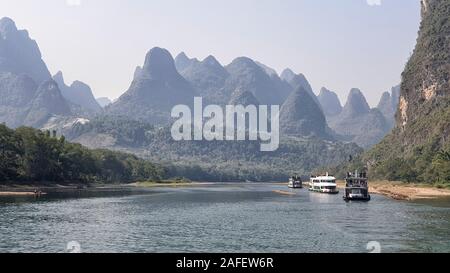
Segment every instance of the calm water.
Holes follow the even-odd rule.
[[[383,252],[450,252],[450,207],[440,204],[417,204],[395,201],[376,195],[370,203],[344,203],[340,194],[333,196],[310,193],[306,190],[297,190],[295,196],[286,196],[274,192],[274,190],[289,190],[282,186],[259,184],[232,185],[228,184],[190,188],[164,189],[150,189],[138,194],[126,191],[69,195],[52,194],[40,200],[0,198],[0,252],[64,252],[69,241],[80,242],[83,252],[368,252],[366,248],[369,241],[379,241]]]

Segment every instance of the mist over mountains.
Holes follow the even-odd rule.
[[[173,57],[167,50],[160,48],[154,48],[147,53],[143,67],[139,73],[135,73],[135,77],[129,89],[115,102],[105,109],[107,115],[123,116],[159,125],[167,125],[171,119],[170,113],[173,107],[180,104],[187,105],[193,105],[193,100],[197,93],[192,85],[178,73]]]
[[[213,155],[224,149],[236,149],[252,158],[255,165],[264,155],[254,153],[254,143],[232,145],[215,143],[203,144],[204,149],[196,145],[185,144],[198,152],[192,154],[188,149],[179,147],[176,152],[168,134],[159,134],[157,128],[169,128],[171,121],[170,112],[176,104],[192,105],[196,96],[202,96],[205,104],[274,105],[280,105],[281,150],[287,152],[286,157],[294,159],[294,151],[304,151],[299,162],[310,160],[315,156],[311,149],[312,142],[324,148],[331,145],[335,160],[345,160],[359,151],[354,143],[366,149],[379,142],[393,127],[395,114],[399,99],[398,87],[384,94],[377,108],[371,110],[362,92],[356,88],[351,90],[346,103],[343,107],[336,94],[323,86],[317,97],[306,77],[287,68],[280,75],[271,67],[246,57],[238,57],[227,65],[221,65],[213,55],[201,60],[188,57],[183,51],[174,58],[166,49],[155,47],[147,53],[143,65],[136,68],[130,87],[113,103],[107,97],[96,100],[90,87],[81,81],[75,81],[69,86],[65,81],[61,70],[52,77],[42,57],[37,43],[29,37],[26,30],[18,30],[10,18],[2,18],[0,24],[0,121],[11,127],[28,126],[44,129],[55,130],[73,140],[92,148],[104,148],[133,151],[143,157],[161,160],[176,160],[175,154],[184,162],[196,161],[204,165],[210,160],[204,155]],[[298,167],[310,172],[313,165],[303,166],[285,164],[289,169],[275,163],[282,154],[273,154],[264,164],[275,164],[281,173],[292,172]],[[229,153],[229,160],[235,162],[231,172],[238,171],[240,164],[239,151]],[[129,124],[139,124],[137,129],[128,128]],[[164,153],[166,157],[160,158],[153,153]],[[158,152],[154,147],[165,147]],[[124,132],[122,136],[117,132]]]
[[[29,37],[28,31],[24,30],[18,30],[15,23],[11,18],[4,18],[0,19],[0,71],[6,71],[18,75],[23,74],[27,75],[35,81],[38,85],[47,80],[51,79],[51,75],[46,65],[42,59],[41,53],[36,42]]]
[[[66,85],[64,80],[63,73],[60,71],[52,77],[58,85],[64,98],[73,103],[80,106],[89,111],[95,114],[99,112],[103,109],[96,100],[90,87],[86,84],[80,81],[74,81],[70,86]]]
[[[11,127],[18,127],[24,125],[39,128],[44,126],[51,120],[66,119],[70,117],[90,117],[101,110],[100,106],[96,103],[91,90],[86,84],[76,81],[69,87],[65,84],[61,73],[56,74],[54,81],[43,59],[36,41],[32,40],[26,30],[18,30],[13,20],[9,18],[1,18],[0,23],[0,95],[0,121]]]

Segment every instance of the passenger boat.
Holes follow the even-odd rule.
[[[297,176],[294,176],[289,179],[288,187],[291,188],[295,189],[298,188],[303,188],[303,183],[301,177]]]
[[[345,193],[343,197],[345,201],[370,201],[371,197],[369,193],[368,178],[366,172],[360,173],[356,170],[354,173],[348,172],[346,178],[346,184]]]
[[[331,177],[328,173],[324,176],[311,176],[310,182],[310,186],[309,190],[313,192],[316,192],[328,194],[337,194],[340,192],[337,188],[336,178],[332,176]]]

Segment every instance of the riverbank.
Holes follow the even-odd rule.
[[[208,185],[208,183],[203,183],[186,181],[182,180],[178,181],[179,180],[164,180],[166,181],[155,182],[151,181],[147,182],[139,182],[130,184],[130,186],[131,186],[143,188],[166,187],[184,187],[202,185]]]
[[[42,193],[28,192],[13,192],[9,191],[1,192],[0,190],[0,197],[27,197],[41,195],[46,195],[46,193]]]
[[[25,183],[19,184],[11,183],[0,185],[0,197],[26,197],[39,195],[40,196],[45,195],[51,192],[72,192],[82,190],[100,190],[115,189],[130,188],[131,186],[124,184],[93,184],[71,183],[61,184],[47,183],[46,182],[37,184],[31,183]]]
[[[431,185],[421,184],[410,184],[402,182],[384,181],[372,181],[369,183],[370,187],[370,193],[383,195],[396,200],[410,201],[414,201],[428,199],[436,199],[450,197],[450,189],[442,189],[435,187]],[[339,181],[338,184],[339,188],[343,189],[345,186],[345,181]]]
[[[22,184],[14,184],[0,185],[0,197],[20,197],[35,196],[37,191],[44,195],[49,192],[69,192],[83,190],[90,190],[94,191],[103,190],[138,189],[165,187],[189,187],[213,185],[215,183],[207,183],[193,182],[181,180],[168,180],[157,182],[138,182],[130,184],[79,184],[75,183],[71,184],[30,184],[26,185]],[[440,189],[431,185],[419,184],[410,184],[401,182],[381,181],[372,181],[370,184],[370,190],[371,194],[380,194],[396,200],[410,201],[423,200],[430,200],[444,198],[450,198],[450,189]],[[345,186],[345,181],[338,181],[338,187],[342,190]],[[287,185],[287,183],[269,183],[276,185]]]
[[[86,191],[102,191],[115,190],[128,189],[132,190],[158,187],[184,187],[200,185],[206,185],[209,183],[199,183],[180,180],[166,180],[168,181],[152,182],[139,182],[127,184],[109,184],[95,183],[91,184],[77,183],[53,184],[55,183],[37,183],[39,184],[27,183],[19,184],[11,183],[0,185],[0,197],[24,197],[35,196],[37,191],[41,195],[45,195],[52,192],[71,192],[83,190]]]
[[[450,197],[450,189],[442,189],[435,187],[431,185],[415,184],[411,184],[400,182],[376,181],[371,183],[370,189],[372,193],[381,194],[397,200],[404,200],[411,201],[427,199],[436,199],[441,198]]]

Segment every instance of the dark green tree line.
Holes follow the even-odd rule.
[[[164,175],[163,168],[152,163],[141,159],[133,155],[105,150],[90,150],[80,145],[67,142],[64,137],[54,137],[49,132],[45,132],[26,127],[22,127],[15,130],[10,129],[0,124],[0,181],[31,181],[36,182],[40,181],[53,182],[105,182],[109,183],[120,182],[128,182],[150,180],[160,180]]]

